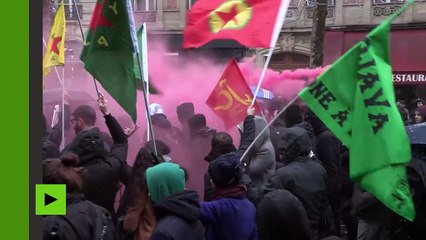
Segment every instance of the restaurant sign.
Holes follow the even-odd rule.
[[[395,72],[393,75],[393,80],[394,84],[411,84],[415,85],[420,84],[426,84],[426,72]]]

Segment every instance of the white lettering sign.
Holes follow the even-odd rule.
[[[414,74],[406,73],[396,73],[394,74],[393,75],[393,81],[394,83],[405,84],[417,84],[426,83],[426,73],[412,73]]]

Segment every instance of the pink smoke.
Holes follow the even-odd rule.
[[[195,108],[195,112],[204,114],[207,119],[207,125],[221,131],[226,131],[232,135],[235,145],[239,145],[239,135],[237,129],[226,130],[222,121],[205,103],[209,95],[216,85],[226,66],[222,64],[218,64],[208,58],[200,58],[194,59],[190,57],[176,56],[167,56],[166,43],[159,41],[149,43],[149,73],[152,84],[162,93],[158,95],[150,94],[149,99],[150,103],[159,103],[163,108],[168,118],[174,126],[181,128],[177,118],[176,107],[183,102],[192,102]],[[276,96],[287,100],[293,97],[308,83],[312,82],[325,68],[311,69],[302,69],[294,71],[285,71],[281,73],[268,69],[261,87],[272,91]],[[91,97],[84,103],[97,108],[96,99],[96,93],[92,77],[82,69],[83,65],[80,63],[73,66],[72,71],[81,71],[80,77],[71,79],[69,68],[66,63],[65,80],[66,89],[73,89],[84,92]],[[173,160],[184,166],[192,177],[188,183],[188,188],[197,190],[203,196],[203,175],[207,168],[207,164],[202,158],[196,163],[190,161],[190,156],[182,156],[179,149],[172,149]],[[132,165],[138,151],[142,145],[147,126],[146,121],[146,112],[142,92],[138,91],[137,109],[138,113],[138,119],[136,125],[140,127],[129,140],[128,164]],[[261,74],[262,69],[254,64],[253,59],[246,59],[239,65],[250,86],[256,86]],[[109,101],[112,114],[117,117],[123,127],[133,127],[130,118],[102,87],[98,84],[99,89]],[[52,72],[46,80],[46,89],[60,89],[60,85],[53,68]],[[104,131],[108,131],[100,112],[98,111],[98,120],[97,125]],[[45,102],[44,110],[48,122],[52,111],[52,105]],[[73,136],[71,130],[67,138],[69,143]],[[56,97],[59,104],[61,98],[59,90]],[[72,106],[72,111],[77,106]]]
[[[275,97],[280,98],[287,101],[291,99],[295,96],[306,86],[316,80],[316,79],[322,72],[326,70],[326,67],[323,68],[309,69],[286,70],[280,73],[271,69],[267,69],[264,78],[262,82],[261,87],[269,90],[273,92]],[[248,83],[252,86],[257,86],[262,72],[262,68],[256,66],[253,58],[246,58],[243,62],[239,64],[240,68]]]

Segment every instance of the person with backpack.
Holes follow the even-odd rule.
[[[107,209],[112,215],[115,223],[116,219],[114,206],[116,194],[118,192],[119,182],[124,169],[127,165],[126,161],[128,148],[128,143],[127,136],[116,119],[111,114],[108,107],[106,99],[100,94],[98,100],[99,109],[104,114],[105,122],[111,135],[114,143],[110,153],[107,153],[104,146],[104,141],[100,133],[99,129],[93,126],[93,120],[94,110],[87,108],[76,109],[73,114],[72,125],[75,129],[82,130],[77,134],[75,138],[62,152],[71,152],[78,155],[80,160],[77,164],[78,167],[84,167],[86,170],[82,176],[84,184],[84,194],[87,199]]]
[[[83,185],[82,174],[85,169],[75,167],[79,160],[77,155],[70,153],[66,153],[60,158],[53,158],[47,159],[42,163],[43,169],[43,184],[65,184],[67,193],[66,198],[66,215],[51,215],[43,217],[43,240],[115,240],[115,231],[111,213],[106,209],[87,200],[83,194]]]

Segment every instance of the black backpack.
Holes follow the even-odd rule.
[[[85,203],[89,204],[88,208],[91,208],[97,214],[91,217],[96,218],[96,223],[95,228],[93,233],[88,233],[83,231],[77,226],[80,224],[78,214],[82,214],[80,210],[74,211],[76,214],[59,215],[45,216],[43,220],[43,240],[110,240],[115,240],[115,230],[112,218],[110,213],[105,209],[92,203],[89,201],[85,201]],[[73,209],[69,209],[71,210],[66,212],[73,212]],[[92,239],[91,235],[95,236]],[[71,206],[66,206],[72,208],[72,204]]]

